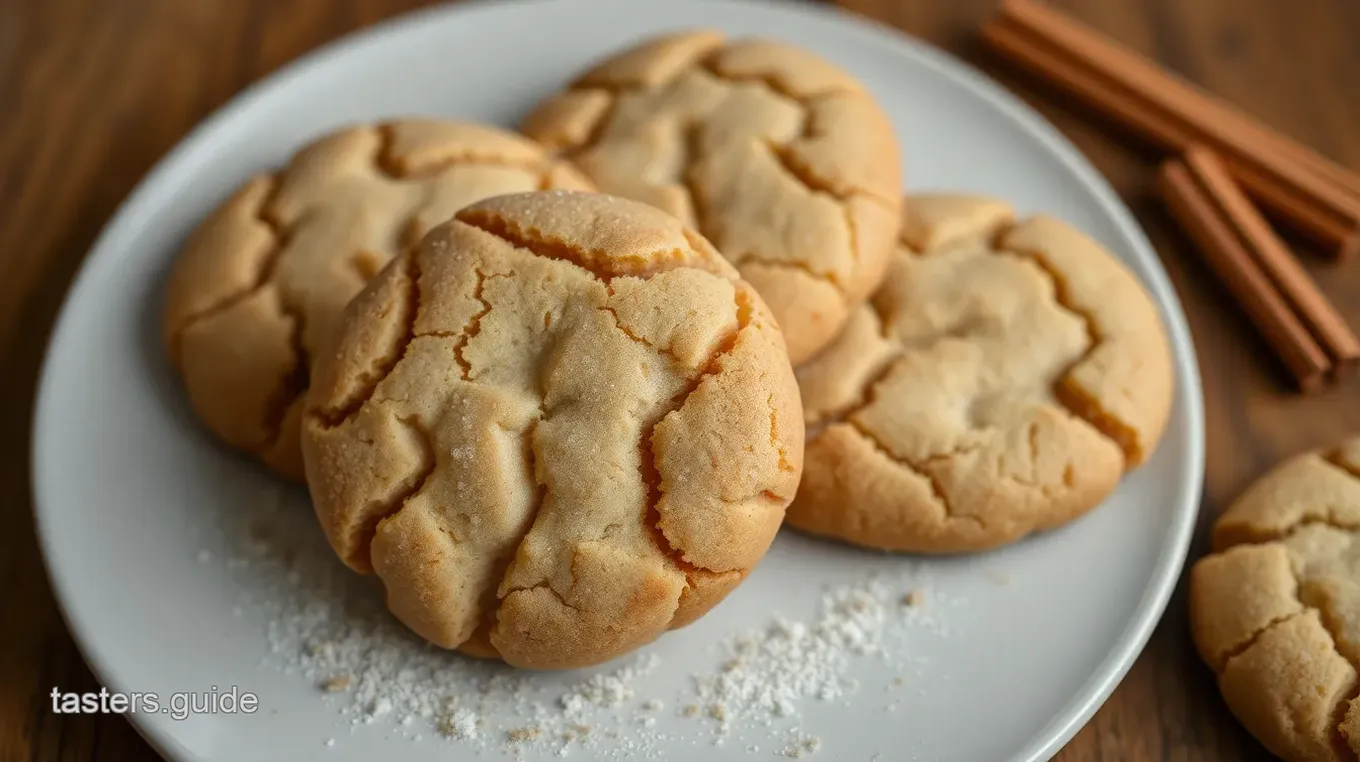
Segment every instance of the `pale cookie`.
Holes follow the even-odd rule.
[[[763,302],[706,241],[673,218],[641,203],[602,195],[552,192],[501,197],[470,206],[428,236],[418,250],[388,266],[346,310],[336,348],[319,358],[302,435],[308,480],[322,526],[336,552],[356,571],[375,571],[385,584],[389,608],[407,625],[435,644],[534,668],[566,668],[598,663],[625,653],[701,616],[735,587],[765,554],[801,475],[803,444],[800,402],[782,337]]]
[[[1290,762],[1353,761],[1360,753],[1360,684],[1356,681],[1360,659],[1360,437],[1331,450],[1300,455],[1285,461],[1254,484],[1217,520],[1213,535],[1214,554],[1201,559],[1191,571],[1189,591],[1192,634],[1202,658],[1216,673],[1221,691],[1231,711],[1271,752]]]
[[[1135,277],[1111,255],[1068,225],[1042,216],[1015,223],[1011,209],[1000,201],[928,194],[906,199],[901,247],[893,256],[884,285],[850,319],[843,334],[817,358],[797,369],[808,432],[805,476],[787,518],[793,527],[875,548],[935,553],[985,550],[1069,521],[1096,506],[1115,488],[1122,474],[1145,459],[1155,447],[1168,415],[1172,391],[1169,348],[1156,308]]]
[[[298,435],[303,395],[308,385],[309,363],[343,307],[392,256],[468,203],[493,195],[546,188],[591,189],[588,181],[530,141],[494,127],[419,119],[340,130],[305,147],[279,173],[254,177],[209,217],[190,239],[171,272],[163,317],[164,337],[171,360],[183,378],[192,407],[209,429],[230,446],[257,456],[276,471],[297,480],[303,477]]]
[[[766,300],[784,333],[795,365],[811,356],[838,333],[850,312],[878,285],[895,238],[901,190],[900,153],[890,121],[861,83],[815,55],[787,45],[757,40],[725,40],[720,33],[703,31],[659,37],[603,61],[577,79],[569,90],[542,103],[523,125],[525,133],[571,158],[603,191],[644,201],[675,215],[705,234]]]

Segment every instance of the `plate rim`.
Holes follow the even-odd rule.
[[[1105,658],[1070,701],[1011,759],[1029,762],[1051,758],[1085,726],[1123,680],[1147,644],[1166,609],[1183,571],[1200,508],[1205,462],[1205,431],[1203,391],[1193,339],[1180,297],[1156,251],[1126,204],[1105,178],[1064,134],[1028,103],[970,63],[930,43],[884,23],[835,6],[801,0],[683,0],[689,4],[744,5],[775,14],[815,16],[859,34],[894,55],[916,61],[989,103],[1039,142],[1077,178],[1146,265],[1144,286],[1154,294],[1170,340],[1177,392],[1169,425],[1185,426],[1188,456],[1178,482],[1184,497],[1135,610]],[[67,289],[44,351],[34,402],[30,444],[34,526],[45,571],[61,618],[96,681],[113,691],[122,690],[100,655],[96,637],[70,604],[74,583],[53,560],[54,538],[44,519],[47,490],[43,487],[45,422],[51,415],[52,359],[70,326],[73,302],[85,290],[95,263],[111,256],[119,239],[137,230],[150,213],[145,200],[185,157],[203,149],[220,129],[270,92],[362,47],[379,44],[431,19],[562,2],[608,6],[667,0],[461,0],[412,10],[336,38],[307,51],[272,72],[248,84],[198,122],[144,174],[105,223]],[[157,716],[137,712],[126,719],[159,755],[172,759],[196,759]]]

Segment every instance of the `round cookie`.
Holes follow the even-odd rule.
[[[283,170],[251,179],[199,226],[186,245],[170,274],[163,316],[164,338],[170,359],[182,377],[194,412],[218,437],[236,449],[255,455],[276,471],[294,479],[303,478],[298,433],[310,362],[344,306],[395,254],[463,206],[491,195],[548,188],[592,189],[590,182],[525,138],[490,126],[450,121],[408,120],[341,130],[304,147]]]
[[[1221,692],[1231,711],[1271,752],[1290,762],[1353,761],[1360,752],[1360,684],[1356,678],[1360,659],[1360,437],[1329,451],[1313,452],[1288,459],[1255,483],[1218,519],[1213,532],[1214,553],[1200,560],[1191,570],[1189,590],[1192,634],[1200,655],[1216,674]]]
[[[390,610],[414,631],[436,644],[533,668],[573,668],[612,659],[702,615],[738,584],[766,552],[798,484],[804,441],[798,392],[780,331],[760,298],[703,238],[650,206],[605,195],[549,192],[497,197],[468,207],[383,271],[345,311],[336,346],[318,359],[303,428],[303,449],[316,512],[334,549],[350,567],[382,578]]]
[[[895,238],[901,190],[900,153],[890,121],[864,87],[851,76],[808,51],[762,40],[727,40],[718,32],[697,31],[662,36],[610,57],[586,72],[564,93],[545,101],[523,122],[523,132],[569,157],[605,192],[644,201],[673,214],[708,237],[765,299],[783,330],[795,365],[810,357],[838,333],[851,311],[878,285]]]
[[[787,521],[799,529],[875,548],[932,553],[984,550],[1069,521],[1103,501],[1127,471],[1150,455],[1166,423],[1172,394],[1171,356],[1157,310],[1134,276],[1109,254],[1070,226],[1043,216],[1015,222],[1012,210],[999,200],[926,194],[905,200],[900,249],[893,254],[883,286],[852,315],[838,341],[797,371],[808,430],[805,474]]]

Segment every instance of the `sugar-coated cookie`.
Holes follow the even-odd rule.
[[[1216,522],[1213,534],[1214,553],[1198,561],[1190,574],[1190,608],[1192,635],[1203,660],[1215,671],[1222,694],[1232,712],[1271,752],[1290,762],[1342,762],[1360,755],[1360,703],[1356,670],[1360,662],[1360,437],[1332,449],[1296,456],[1282,463],[1246,490]]]
[[[472,205],[429,234],[418,249],[392,262],[346,309],[333,348],[318,359],[302,433],[308,481],[322,526],[336,552],[355,570],[376,572],[386,586],[388,606],[406,625],[435,644],[534,668],[566,668],[593,664],[618,656],[702,615],[738,584],[766,552],[799,481],[804,435],[798,392],[782,337],[765,304],[705,240],[672,217],[641,203],[603,195],[556,191],[503,196]]]
[[[1110,254],[1070,226],[1043,216],[1016,222],[1012,210],[999,200],[927,194],[906,199],[900,249],[893,254],[883,286],[849,318],[844,334],[797,372],[808,429],[805,475],[787,519],[794,527],[873,548],[934,553],[986,550],[1074,519],[1104,500],[1125,472],[1149,456],[1164,429],[1172,396],[1171,359],[1158,311],[1135,277]]]
[[[836,335],[853,309],[877,286],[895,238],[901,190],[900,155],[891,123],[870,94],[850,75],[813,54],[785,44],[751,39],[728,40],[717,32],[695,31],[655,38],[606,59],[577,79],[567,91],[544,102],[523,123],[525,133],[568,156],[605,192],[641,200],[674,214],[707,236],[764,298],[784,331],[793,363],[807,359]]]
[[[345,129],[322,138],[301,150],[283,170],[251,179],[205,221],[187,243],[170,275],[163,320],[164,336],[170,358],[183,379],[193,409],[211,431],[232,447],[256,456],[278,472],[295,479],[303,478],[298,429],[311,360],[345,304],[398,252],[465,205],[492,195],[548,188],[592,189],[587,180],[527,139],[493,127],[451,121],[407,120]]]

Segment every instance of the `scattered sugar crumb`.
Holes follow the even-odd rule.
[[[326,740],[324,745],[327,747],[334,747],[336,743],[334,738],[330,738]]]
[[[478,719],[476,714],[466,709],[460,709],[453,714],[445,717],[441,720],[441,731],[447,736],[453,738],[474,741],[478,739]]]
[[[580,677],[545,680],[489,662],[458,657],[424,643],[393,619],[369,581],[354,575],[337,560],[305,511],[283,510],[281,489],[272,487],[259,504],[223,520],[234,522],[220,544],[208,544],[241,590],[233,610],[262,623],[269,651],[263,663],[319,688],[317,697],[349,723],[352,732],[391,734],[414,741],[426,737],[451,745],[453,758],[504,748],[506,756],[572,756],[613,761],[665,759],[678,745],[707,743],[775,754],[792,749],[801,757],[817,751],[821,742],[798,728],[806,703],[862,701],[862,661],[872,660],[875,686],[919,661],[904,636],[920,630],[948,634],[948,609],[963,602],[922,585],[918,573],[864,578],[825,590],[815,613],[803,617],[772,616],[765,625],[732,633],[711,647],[715,651],[692,666],[691,679],[658,684],[653,675],[661,664],[656,653],[643,652],[620,664],[588,671]],[[668,728],[659,716],[670,706],[678,716],[697,719],[712,736],[698,735],[692,725]]]
[[[338,675],[329,678],[322,683],[319,688],[328,693],[335,693],[345,691],[351,685],[351,677],[348,675]]]
[[[512,743],[523,743],[535,740],[543,733],[539,727],[523,727],[511,730],[507,732],[507,740]]]
[[[784,756],[792,758],[799,758],[816,753],[819,749],[821,744],[820,739],[814,736],[810,736],[795,732],[795,739],[786,746],[782,752]]]
[[[379,696],[371,701],[367,713],[364,718],[365,723],[370,723],[379,718],[384,717],[392,712],[393,706],[391,699],[384,696]]]

